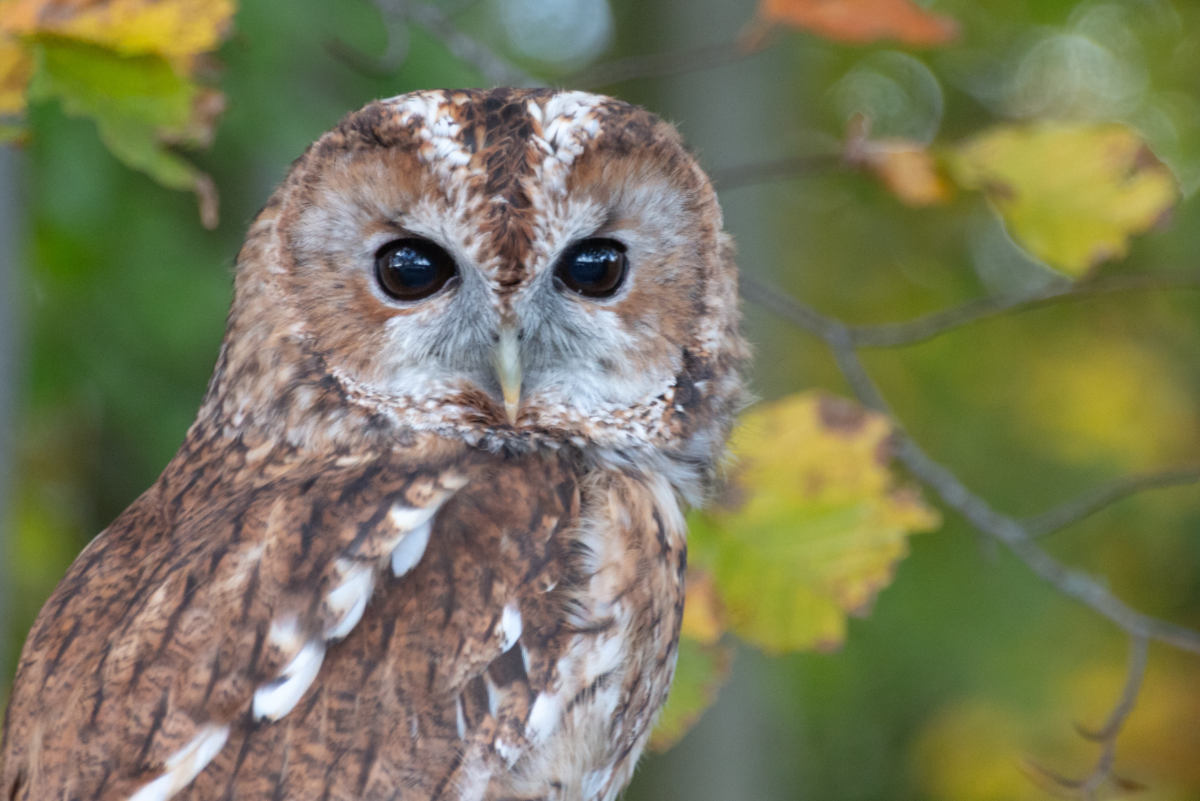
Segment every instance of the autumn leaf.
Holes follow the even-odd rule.
[[[732,659],[732,649],[718,644],[706,645],[684,634],[680,637],[677,667],[668,698],[649,741],[650,749],[661,752],[667,750],[678,742],[699,719],[702,713],[715,701],[718,688],[727,680]]]
[[[12,0],[1,7],[3,29],[10,34],[25,36],[49,34],[102,46],[124,55],[158,54],[169,59],[196,55],[214,50],[227,31],[235,8],[234,0]]]
[[[950,154],[949,163],[955,182],[966,188],[982,190],[1006,222],[1012,237],[1034,256],[1072,277],[1080,277],[1102,262],[1125,256],[1130,236],[1148,230],[1161,220],[1180,197],[1173,174],[1157,160],[1137,133],[1121,124],[1070,127],[1053,125],[1024,127],[1000,126],[967,141]]]
[[[175,74],[168,62],[158,56],[121,56],[108,49],[67,40],[47,39],[36,46],[40,66],[29,89],[30,96],[37,99],[59,98],[66,113],[94,118],[102,141],[115,156],[130,167],[145,172],[166,187],[194,192],[199,199],[202,223],[211,229],[217,222],[217,197],[210,178],[167,147],[165,143],[203,143],[211,133],[211,105],[221,97]]]
[[[898,486],[889,468],[891,428],[885,417],[823,393],[804,393],[759,408],[745,416],[730,443],[738,466],[714,509],[692,515],[689,541],[693,564],[712,571],[733,633],[773,653],[812,648],[829,650],[843,643],[846,614],[866,614],[878,592],[890,582],[895,564],[906,554],[909,534],[937,527],[939,515],[923,504],[914,490]]]
[[[883,40],[893,40],[916,46],[932,46],[945,44],[958,36],[958,25],[953,19],[926,11],[911,0],[761,0],[756,19],[768,24],[776,23],[802,29],[835,41],[862,44]]]
[[[953,187],[942,175],[935,157],[919,142],[901,138],[870,139],[869,134],[870,122],[864,115],[856,114],[850,121],[842,158],[847,164],[872,172],[904,204],[911,207],[921,207],[944,203],[953,196]]]
[[[216,47],[229,26],[234,7],[233,0],[9,0],[0,6],[0,29],[16,43],[17,52],[33,66],[26,96],[36,100],[58,99],[68,114],[93,118],[105,146],[127,166],[144,172],[164,186],[196,193],[202,223],[209,228],[217,226],[217,192],[211,179],[172,149],[178,145],[204,147],[211,142],[216,120],[225,105],[223,95],[192,80],[197,58]],[[23,82],[4,80],[0,100],[20,111],[24,107]],[[0,47],[0,70],[7,66],[6,51]],[[0,79],[11,73],[12,69],[0,72]]]

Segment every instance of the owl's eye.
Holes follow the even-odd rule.
[[[377,251],[375,258],[377,280],[385,293],[398,300],[411,301],[424,299],[436,293],[458,274],[453,258],[443,248],[425,239],[407,238],[389,242]]]
[[[610,298],[620,287],[626,275],[628,264],[625,245],[611,239],[594,238],[584,240],[573,245],[561,256],[555,269],[555,276],[569,289],[588,298]]]

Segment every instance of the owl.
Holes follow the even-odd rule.
[[[0,798],[147,801],[400,799],[608,801],[627,784],[672,682],[684,596],[687,505],[700,502],[711,482],[744,391],[735,263],[713,188],[671,127],[641,108],[573,90],[423,91],[369,104],[311,145],[254,221],[240,253],[227,329],[207,394],[182,446],[156,483],[80,554],[41,612],[23,650],[3,730]]]

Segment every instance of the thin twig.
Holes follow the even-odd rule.
[[[1110,293],[1200,288],[1200,275],[1187,275],[1174,277],[1154,275],[1135,275],[1131,276],[1108,276],[1078,283],[1055,286],[1032,295],[1001,295],[977,299],[904,322],[849,327],[854,345],[858,347],[893,347],[919,343],[968,324],[1009,312],[1022,312],[1059,303],[1077,301]]]
[[[1082,571],[1068,568],[1036,544],[1020,522],[995,510],[981,497],[969,490],[953,472],[930,457],[904,430],[896,419],[859,359],[849,328],[836,319],[823,315],[797,300],[754,279],[743,276],[742,287],[746,297],[762,304],[799,327],[823,339],[830,347],[840,368],[858,399],[866,406],[891,416],[895,428],[896,456],[912,474],[938,494],[946,505],[958,512],[977,529],[1001,542],[1037,575],[1060,592],[1088,606],[1131,636],[1163,642],[1200,655],[1200,634],[1181,626],[1147,616],[1133,609],[1111,593],[1101,582]]]
[[[714,68],[731,64],[760,52],[762,48],[747,49],[737,42],[726,42],[677,52],[649,54],[611,60],[583,70],[562,80],[562,84],[583,89],[599,88],[630,80],[662,77]]]
[[[843,164],[842,153],[816,153],[804,155],[715,169],[708,172],[710,179],[717,191],[726,191],[748,185],[792,178],[836,169]]]
[[[1070,798],[1077,798],[1083,801],[1094,801],[1102,787],[1111,780],[1124,790],[1142,789],[1140,785],[1117,776],[1113,770],[1115,760],[1117,739],[1137,701],[1144,678],[1148,655],[1148,640],[1133,635],[1130,639],[1130,650],[1125,682],[1120,696],[1101,729],[1097,731],[1091,731],[1077,725],[1077,729],[1082,736],[1101,745],[1101,752],[1091,770],[1080,779],[1071,779],[1030,760],[1029,765],[1037,775],[1049,780],[1053,786],[1046,788]]]
[[[1023,525],[1030,537],[1040,537],[1066,527],[1116,502],[1145,490],[1190,484],[1200,481],[1200,466],[1184,466],[1156,472],[1121,478],[1087,492],[1042,513],[1024,520]]]

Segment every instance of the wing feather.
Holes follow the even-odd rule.
[[[465,761],[467,737],[514,761],[524,746],[524,727],[538,689],[531,668],[545,677],[563,626],[562,601],[549,591],[568,575],[566,533],[579,513],[575,472],[559,458],[497,456],[474,452],[424,461],[404,452],[367,460],[341,458],[283,468],[266,457],[270,470],[231,469],[229,453],[176,460],[158,483],[83,552],[41,614],[23,655],[6,723],[3,777],[15,800],[55,797],[70,785],[79,798],[153,800],[234,797],[241,799],[347,797],[374,788],[404,797],[425,797],[442,782],[479,781],[483,774]],[[219,460],[226,459],[226,482],[211,480]]]

